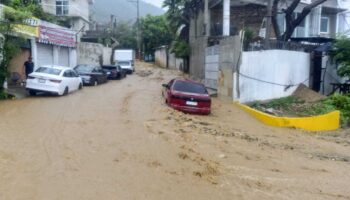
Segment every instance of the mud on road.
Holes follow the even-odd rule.
[[[114,81],[95,87],[86,87],[82,91],[63,97],[33,97],[21,100],[0,102],[0,200],[32,200],[123,199],[231,199],[350,199],[350,142],[348,132],[313,134],[291,129],[282,129],[264,126],[230,103],[214,99],[212,116],[196,116],[183,114],[166,107],[161,96],[161,84],[181,74],[177,72],[160,69],[144,64],[138,64],[137,73],[121,81]]]

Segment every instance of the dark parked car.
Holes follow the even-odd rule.
[[[106,73],[109,79],[121,79],[125,77],[126,76],[126,72],[123,70],[122,69],[119,65],[104,65],[106,66],[102,66],[103,71]]]
[[[95,86],[102,83],[106,83],[108,80],[107,75],[102,69],[100,66],[90,65],[79,65],[74,68],[74,69],[82,79],[84,85],[93,85]]]
[[[182,79],[173,79],[167,84],[163,84],[164,89],[162,94],[163,94],[166,103],[171,107],[178,110],[182,111],[186,113],[207,114],[211,114],[211,99],[204,85],[190,80]]]

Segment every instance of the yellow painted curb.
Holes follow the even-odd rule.
[[[339,129],[340,125],[340,111],[334,111],[324,115],[309,117],[292,118],[288,117],[278,117],[271,115],[265,113],[254,109],[248,106],[239,103],[235,103],[242,109],[252,115],[260,121],[267,125],[278,127],[288,127],[302,129],[308,131],[330,131]]]

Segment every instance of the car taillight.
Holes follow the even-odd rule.
[[[61,80],[58,80],[50,79],[50,82],[57,83],[61,83]]]
[[[27,79],[35,79],[35,77],[29,76],[28,75]]]

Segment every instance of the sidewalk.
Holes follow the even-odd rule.
[[[25,90],[25,86],[15,85],[11,85],[13,86],[8,86],[7,92],[10,94],[15,96],[17,100],[18,99],[22,99],[27,97],[28,95],[27,91]]]

